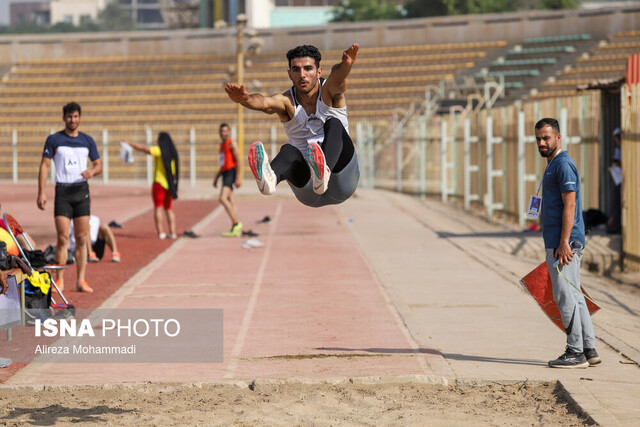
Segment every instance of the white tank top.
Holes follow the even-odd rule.
[[[339,108],[330,107],[323,102],[322,97],[322,86],[325,79],[319,79],[319,95],[316,104],[316,112],[308,116],[301,104],[297,101],[295,87],[290,87],[290,92],[295,108],[294,117],[290,120],[283,123],[284,131],[288,138],[288,142],[299,150],[306,160],[307,154],[307,146],[309,142],[322,142],[324,139],[324,124],[327,119],[331,117],[339,119],[347,132],[349,131],[347,113],[347,107]]]

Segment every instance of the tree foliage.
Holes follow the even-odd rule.
[[[134,30],[134,23],[129,12],[128,12],[120,7],[117,1],[112,1],[107,4],[105,8],[98,13],[96,23],[100,30],[105,31],[119,31]]]
[[[563,9],[571,9],[579,7],[579,0],[541,0],[540,2],[539,9],[552,9],[556,10]]]
[[[579,5],[579,0],[408,0],[405,6],[405,16],[409,18],[452,15],[497,13],[508,12],[523,10],[546,9],[564,9],[577,8]]]
[[[403,17],[403,13],[402,9],[392,2],[388,0],[340,0],[333,8],[333,15],[332,22],[347,22],[362,21],[398,19]]]

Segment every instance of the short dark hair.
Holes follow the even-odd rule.
[[[230,128],[229,124],[225,123],[221,123],[219,127],[219,131],[223,129],[221,128],[228,127]]]
[[[557,120],[552,118],[543,118],[536,123],[535,128],[537,130],[541,129],[547,125],[551,127],[556,133],[560,133],[560,131],[559,124]]]
[[[303,45],[295,47],[287,52],[286,56],[288,60],[289,68],[291,67],[291,60],[297,58],[310,57],[314,59],[317,68],[319,68],[321,59],[321,54],[319,50],[315,46],[309,45]]]
[[[68,114],[76,112],[77,111],[81,116],[81,106],[77,103],[72,101],[63,106],[63,116],[65,116]]]

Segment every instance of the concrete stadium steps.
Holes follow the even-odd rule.
[[[539,99],[553,97],[563,94],[576,95],[578,85],[586,85],[598,80],[617,79],[625,76],[628,57],[640,50],[640,31],[628,31],[615,34],[607,41],[601,41],[572,64],[564,69],[555,76],[542,84],[538,93],[530,95],[534,99]]]
[[[577,60],[575,64],[576,67],[585,66],[610,65],[617,64],[625,64],[629,56],[629,53],[609,54],[598,54],[597,52],[593,52],[593,56],[588,56],[582,57]]]
[[[167,56],[88,58],[20,61],[14,67],[13,73],[17,76],[22,75],[40,76],[61,75],[105,74],[110,75],[122,73],[150,73],[193,72],[204,73],[225,70],[236,66],[236,58],[232,55],[187,55],[171,57]],[[403,63],[433,63],[439,61],[462,61],[481,57],[487,54],[485,50],[504,45],[506,42],[484,42],[482,43],[467,43],[403,46],[376,48],[361,48],[358,64],[377,65],[387,65]],[[261,73],[272,71],[283,71],[287,69],[286,60],[282,54],[275,55],[261,55],[247,59],[253,66],[259,66]],[[342,51],[325,51],[323,55],[322,67],[340,61]],[[252,65],[248,65],[249,73]]]
[[[163,90],[163,86],[172,86],[178,84],[194,85],[211,84],[221,87],[228,78],[228,74],[156,75],[151,77],[142,75],[88,76],[40,77],[21,77],[3,82],[0,87],[9,89],[18,88],[47,90],[51,88],[62,87],[68,90],[70,85],[87,86],[114,85],[126,87],[148,87],[159,86],[157,90]],[[458,70],[473,67],[475,63],[467,61],[453,64],[434,64],[416,66],[379,68],[354,72],[352,77],[354,86],[362,86],[372,83],[387,83],[412,79],[426,79],[454,73]],[[283,72],[272,72],[270,73],[245,73],[245,86],[255,80],[261,82],[260,87],[291,86]]]
[[[611,41],[614,42],[620,42],[637,41],[640,36],[640,30],[631,30],[633,31],[628,31],[616,33],[615,35],[611,37]]]
[[[237,110],[237,105],[229,102],[219,102],[206,101],[202,102],[189,104],[181,104],[177,109],[175,105],[165,104],[132,105],[124,103],[111,104],[87,103],[82,103],[83,110],[83,114],[100,115],[122,115],[137,114],[160,113],[172,113],[180,115],[202,112],[219,111],[233,111]],[[360,109],[363,105],[372,108],[384,108],[406,102],[406,97],[390,97],[378,99],[374,106],[370,101],[363,99],[356,99],[349,103],[349,109]],[[36,115],[42,115],[49,118],[51,114],[56,114],[60,112],[60,107],[45,104],[35,101],[30,107],[31,114]],[[20,110],[11,105],[5,105],[0,102],[0,115],[11,116],[15,117],[23,114]]]
[[[577,34],[559,37],[550,37],[534,39],[528,43],[522,44],[528,49],[534,49],[538,48],[542,52],[551,51],[555,48],[556,52],[550,55],[543,53],[530,56],[530,58],[554,58],[553,63],[546,64],[542,64],[536,67],[541,73],[535,78],[525,82],[525,84],[521,89],[514,91],[510,94],[513,99],[529,97],[533,89],[537,90],[551,77],[555,75],[566,67],[571,65],[580,57],[598,43],[588,34]]]
[[[154,65],[171,64],[180,61],[200,62],[205,63],[214,61],[232,63],[235,61],[235,55],[231,54],[208,54],[204,55],[182,55],[178,56],[160,55],[138,56],[125,56],[92,57],[70,58],[42,59],[21,60],[16,63],[17,66],[36,68],[38,67],[45,68],[56,66],[74,67],[80,65],[90,66],[119,65],[130,65],[149,64]]]
[[[0,86],[0,97],[11,96],[48,96],[58,94],[66,94],[70,96],[101,94],[125,95],[159,93],[199,93],[203,91],[215,91],[224,93],[223,82],[203,82],[198,79],[192,79],[196,81],[175,82],[160,84],[149,82],[145,84],[122,84],[118,83],[112,85],[107,82],[103,85],[93,84],[80,85],[83,81],[77,81],[78,85],[72,86],[68,83],[60,85],[41,85],[24,87],[20,86],[10,86],[6,85]],[[350,90],[348,94],[352,95],[351,88],[367,88],[374,86],[384,85],[392,88],[402,84],[414,86],[416,92],[415,83],[422,83],[429,84],[451,76],[453,74],[440,73],[430,74],[420,73],[415,75],[376,77],[362,77],[349,82]],[[283,91],[289,88],[291,83],[283,79],[273,82],[263,82],[260,89],[270,89],[277,92]],[[250,75],[245,82],[247,86],[251,84]]]
[[[217,168],[217,124],[223,121],[233,123],[237,113],[237,105],[229,100],[223,88],[226,81],[234,81],[236,59],[234,55],[213,55],[201,55],[85,58],[45,60],[28,60],[16,62],[0,83],[0,137],[10,141],[13,129],[18,133],[18,163],[20,176],[34,178],[45,138],[50,132],[62,128],[61,106],[74,99],[83,106],[82,130],[93,136],[102,151],[102,130],[107,128],[109,141],[108,158],[111,176],[115,179],[138,179],[146,175],[146,165],[124,165],[118,158],[120,140],[125,139],[140,142],[147,141],[147,128],[152,129],[153,140],[160,129],[170,132],[179,145],[184,173],[190,173],[189,129],[194,128],[197,135],[197,156],[195,160],[198,177],[212,175]],[[355,133],[355,122],[362,120],[387,123],[394,114],[407,110],[412,102],[423,100],[426,88],[460,73],[467,73],[490,52],[506,48],[506,41],[474,43],[430,44],[384,47],[361,47],[357,64],[350,77],[347,96],[350,115]],[[282,93],[292,85],[286,75],[287,65],[284,53],[260,54],[246,58],[244,82],[250,92]],[[258,139],[271,141],[271,128],[276,127],[276,144],[287,142],[278,121],[257,112],[245,111],[245,144]],[[322,64],[327,77],[331,66],[341,60],[342,50],[324,50]],[[7,144],[0,149],[0,177],[10,172],[11,145]]]
[[[637,36],[637,39],[632,41],[619,42],[615,42],[604,45],[599,47],[598,49],[603,52],[610,54],[622,53],[633,52],[633,51],[637,52],[640,48],[640,36]]]
[[[145,73],[140,71],[117,74],[97,73],[90,73],[76,74],[72,72],[66,73],[53,73],[47,76],[37,76],[20,74],[9,80],[2,82],[0,86],[7,87],[40,87],[63,86],[67,87],[71,84],[84,85],[112,84],[133,86],[140,85],[168,84],[197,82],[204,83],[217,83],[221,84],[230,77],[226,72],[198,70],[194,70],[189,74],[183,74],[187,71],[179,72]],[[443,73],[450,73],[462,68],[470,68],[474,66],[473,61],[462,61],[453,63],[404,66],[394,66],[358,69],[353,70],[353,78],[372,78],[397,74],[406,75],[439,75]],[[258,80],[264,83],[271,82],[289,84],[282,70],[267,72],[247,72],[245,81]]]
[[[542,99],[552,97],[556,98],[563,97],[568,97],[575,96],[579,93],[576,90],[575,86],[573,86],[569,89],[555,89],[553,90],[545,89],[541,92],[534,92],[529,94],[527,98],[534,99]]]
[[[525,59],[519,60],[517,59],[513,60],[509,60],[495,61],[491,63],[491,69],[495,72],[509,71],[520,70],[528,70],[532,69],[539,70],[536,68],[531,68],[534,67],[550,65],[557,63],[557,59],[553,57],[546,57],[544,58]]]
[[[190,93],[187,97],[184,93],[151,93],[142,95],[138,94],[134,96],[127,93],[106,95],[102,93],[97,95],[78,94],[76,93],[68,95],[39,96],[34,92],[31,96],[19,95],[5,95],[0,89],[0,106],[25,108],[36,106],[45,106],[51,108],[58,114],[61,110],[61,106],[73,96],[84,107],[107,105],[153,105],[157,103],[172,103],[172,105],[185,105],[201,103],[216,103],[229,104],[231,109],[236,107],[230,102],[225,92],[221,89],[215,92],[211,91]],[[385,99],[403,97],[406,103],[407,97],[421,95],[416,93],[416,89],[411,87],[405,87],[391,88],[380,87],[376,88],[349,88],[348,103],[356,102],[359,97],[374,96],[383,103]]]
[[[572,63],[597,42],[588,34],[575,34],[566,36],[537,38],[524,40],[520,43],[509,45],[505,43],[495,48],[482,58],[476,59],[474,67],[458,71],[455,76],[455,83],[447,85],[447,99],[442,101],[437,113],[445,114],[449,112],[450,106],[466,106],[468,95],[484,93],[484,82],[504,82],[505,94],[495,102],[495,106],[508,105],[518,100],[524,99],[531,93],[532,89],[538,90],[549,77],[554,75]]]
[[[69,75],[61,76],[35,77],[19,77],[2,83],[1,87],[43,87],[45,88],[58,86],[69,87],[69,85],[105,85],[115,84],[125,86],[152,85],[165,84],[188,83],[208,83],[217,84],[221,83],[223,79],[227,77],[226,74],[206,74],[176,75],[172,74],[152,76],[142,74],[138,75],[116,75],[88,76],[90,75],[78,76]]]

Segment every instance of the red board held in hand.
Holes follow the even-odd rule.
[[[564,332],[565,331],[557,305],[553,298],[552,283],[551,278],[545,261],[521,279],[520,283],[524,286],[540,306],[543,311],[550,319],[554,323]],[[597,305],[587,298],[585,298],[588,309],[592,316],[601,308]],[[586,291],[581,287],[582,293],[588,296]]]

